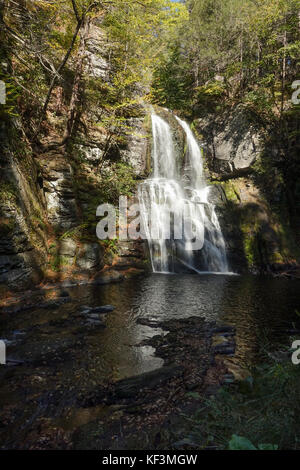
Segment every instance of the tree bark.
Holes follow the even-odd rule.
[[[71,96],[68,114],[67,125],[64,137],[64,141],[65,140],[69,139],[72,135],[78,109],[78,105],[80,100],[80,86],[84,69],[84,65],[86,46],[86,41],[89,33],[90,25],[90,19],[88,18],[82,22],[80,38],[80,43],[77,55],[76,63],[75,68],[75,75],[73,83]]]
[[[36,131],[34,137],[36,138],[39,133],[41,125],[46,114],[49,103],[51,98],[52,92],[56,84],[56,81],[59,75],[65,66],[70,56],[72,51],[79,32],[82,24],[83,19],[79,20],[77,24],[71,43],[67,52],[65,55],[63,60],[56,71],[51,81],[49,89],[46,98],[40,117]]]
[[[286,50],[284,50],[284,54],[282,64],[282,80],[281,99],[281,118],[284,110],[284,96],[286,80],[286,73],[287,63]],[[284,34],[283,41],[283,45],[285,49],[287,45],[287,31],[285,31]]]

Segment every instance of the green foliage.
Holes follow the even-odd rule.
[[[131,166],[125,163],[119,162],[114,164],[107,170],[103,170],[102,174],[102,178],[103,184],[101,190],[102,197],[102,201],[109,202],[116,204],[118,203],[118,199],[120,195],[128,196],[132,196],[136,188],[136,181],[134,178],[133,170]]]
[[[63,240],[67,238],[71,238],[76,241],[76,240],[80,240],[82,237],[86,228],[88,228],[88,224],[87,223],[83,223],[78,226],[71,229],[63,233],[59,238],[59,240]]]
[[[178,26],[177,37],[170,41],[166,51],[162,56],[155,71],[152,94],[158,103],[166,104],[175,109],[181,105],[183,110],[188,110],[191,105],[196,113],[203,107],[209,112],[218,97],[228,101],[241,100],[257,111],[269,117],[282,114],[284,109],[282,102],[287,103],[291,97],[289,86],[298,78],[300,49],[298,20],[299,0],[263,0],[258,3],[251,0],[231,0],[225,1],[191,0],[186,3],[190,12],[188,20]],[[179,101],[174,100],[174,93],[179,93]]]
[[[4,204],[11,203],[13,204],[16,203],[18,195],[18,189],[13,183],[7,182],[2,182],[1,180],[0,191],[0,204]]]
[[[159,68],[154,71],[152,85],[151,93],[148,98],[152,102],[162,105],[165,105],[172,109],[180,109],[184,110],[188,108],[190,101],[187,97],[188,93],[188,90],[192,91],[192,78],[187,68],[187,64],[181,61],[181,48],[179,42],[175,42],[173,46],[170,46],[169,54],[165,54],[160,60]]]
[[[300,412],[298,394],[300,383],[299,370],[289,361],[280,363],[265,363],[252,370],[251,375],[248,379],[234,382],[223,386],[216,395],[206,400],[199,409],[192,417],[186,416],[186,425],[184,433],[181,428],[180,438],[188,438],[190,444],[201,449],[211,447],[220,450],[256,450],[299,449],[300,438],[297,417]]]
[[[55,255],[50,261],[50,265],[51,269],[55,272],[60,272],[62,268],[70,265],[70,258],[63,256],[59,255]]]
[[[106,249],[109,252],[114,255],[118,253],[118,239],[109,239],[105,240],[102,240],[101,243]]]
[[[0,120],[6,120],[10,118],[10,117],[14,117],[18,115],[17,112],[17,100],[20,95],[20,87],[15,84],[12,78],[5,74],[0,74],[0,81],[3,81],[5,84],[5,90],[6,100],[5,104],[0,104]]]
[[[244,437],[238,436],[234,434],[231,439],[228,446],[229,450],[257,450],[257,449],[248,439]]]
[[[195,399],[199,399],[200,397],[199,393],[197,392],[189,392],[184,396],[193,398]]]
[[[244,437],[240,436],[238,436],[234,434],[231,439],[229,443],[228,449],[231,450],[278,450],[278,446],[277,445],[269,444],[258,444],[258,447],[255,447],[250,440]]]

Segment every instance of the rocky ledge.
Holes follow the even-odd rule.
[[[98,405],[104,404],[113,410],[109,422],[102,423],[99,433],[99,421],[96,420],[78,428],[73,434],[71,447],[78,449],[84,448],[115,449],[144,449],[146,444],[151,449],[177,448],[176,439],[185,413],[194,413],[208,396],[215,393],[223,382],[234,379],[227,371],[222,359],[216,349],[212,347],[212,336],[218,334],[226,334],[230,331],[233,340],[234,332],[231,328],[221,327],[215,330],[215,324],[207,323],[197,317],[181,320],[174,320],[163,322],[155,322],[140,318],[139,323],[164,330],[165,334],[156,336],[142,342],[139,346],[151,346],[155,348],[155,354],[164,359],[164,367],[133,377],[126,378],[110,385],[106,389],[96,388],[88,393],[79,395],[77,405],[87,409],[97,409]],[[232,342],[231,353],[234,348],[234,342]]]

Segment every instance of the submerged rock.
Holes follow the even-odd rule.
[[[105,313],[112,312],[115,308],[114,306],[110,305],[104,305],[106,306],[101,306],[93,308],[91,310],[92,313]]]
[[[87,315],[88,319],[95,320],[100,320],[101,318],[100,314],[96,314],[96,313],[94,314],[89,314]]]
[[[72,301],[71,297],[63,296],[58,298],[49,300],[44,302],[39,302],[41,303],[36,302],[31,304],[18,304],[17,306],[11,307],[3,307],[1,311],[2,313],[7,314],[15,314],[20,312],[24,312],[29,310],[38,309],[53,309],[58,307],[65,303],[71,302]]]
[[[66,298],[70,296],[70,294],[66,291],[61,291],[60,294],[61,297],[65,297]]]
[[[219,326],[212,329],[212,334],[215,335],[217,334],[223,336],[231,336],[235,335],[236,331],[235,327],[229,326]]]
[[[215,346],[214,346],[213,350],[214,354],[227,355],[234,355],[235,351],[235,344],[226,342]]]
[[[105,323],[101,320],[100,319],[96,319],[88,318],[85,324],[86,326],[91,327],[99,327],[104,328],[106,327]]]
[[[162,383],[167,381],[172,378],[181,376],[184,372],[184,367],[176,365],[171,365],[173,366],[164,367],[142,374],[122,380],[116,383],[114,395],[119,398],[128,398],[136,396],[140,390],[144,388],[151,389],[157,386]]]
[[[110,305],[104,305],[106,306],[91,307],[87,306],[83,306],[80,313],[84,315],[91,314],[96,314],[107,313],[112,312],[115,308],[114,306]]]
[[[100,273],[94,280],[94,284],[98,285],[107,284],[113,282],[119,282],[125,279],[124,274],[121,273],[115,270],[108,270],[108,271]]]

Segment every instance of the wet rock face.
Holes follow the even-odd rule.
[[[239,273],[273,273],[279,270],[285,270],[287,265],[290,270],[295,263],[294,259],[296,250],[292,232],[283,225],[284,221],[273,211],[271,206],[261,193],[260,189],[251,178],[236,178],[212,185],[210,195],[210,202],[215,203],[226,245],[226,249],[230,270]]]
[[[147,167],[147,159],[148,141],[147,134],[144,123],[144,117],[138,117],[134,118],[128,119],[128,124],[133,130],[128,139],[127,149],[121,151],[121,158],[127,163],[131,165],[134,171],[137,176],[142,176],[145,174]]]
[[[16,121],[9,127],[3,123],[0,130],[0,264],[0,289],[5,289],[9,286],[15,289],[23,289],[42,278],[42,270],[46,262],[47,250],[45,237],[42,227],[45,210],[42,192],[38,183],[38,169],[30,153],[21,148],[12,150],[11,145],[11,139],[19,139],[20,124]],[[14,133],[13,137],[9,134]]]
[[[143,270],[148,269],[144,260],[148,258],[147,245],[147,241],[136,240],[138,241],[126,241],[119,242],[118,247],[118,256],[114,260],[114,266],[118,269],[122,271],[132,267]]]
[[[103,267],[103,249],[99,244],[95,243],[84,243],[81,247],[78,253],[76,261],[77,266],[82,269],[85,270],[93,269],[98,267],[99,268]]]
[[[77,244],[74,240],[70,238],[65,238],[67,239],[64,239],[60,242],[59,253],[60,256],[64,256],[72,258],[74,258],[76,254],[77,248]]]
[[[204,150],[212,164],[214,171],[221,173],[229,173],[235,170],[247,169],[251,166],[262,151],[261,133],[257,126],[253,122],[250,114],[241,106],[231,111],[220,116],[209,118],[202,118],[197,121],[197,125],[199,132],[203,137],[204,143]]]
[[[26,288],[34,282],[38,282],[41,278],[41,263],[39,259],[39,253],[35,251],[19,253],[18,255],[0,255],[0,285],[9,285],[17,290]]]
[[[126,119],[127,134],[121,136],[124,140],[123,144],[116,149],[112,147],[106,156],[104,149],[106,144],[104,135],[100,133],[98,129],[91,129],[90,134],[94,144],[79,145],[77,146],[78,152],[91,167],[95,172],[95,166],[100,165],[104,156],[106,160],[126,163],[131,167],[134,175],[139,178],[145,178],[145,174],[147,170],[147,163],[149,148],[148,132],[145,120],[146,112],[142,107],[138,106],[133,112],[139,114],[139,116]]]
[[[110,80],[109,79],[109,74],[111,67],[109,61],[109,52],[107,43],[107,39],[103,31],[99,26],[93,25],[90,29],[90,33],[86,45],[87,50],[86,53],[86,69],[91,76],[97,78],[101,78],[106,81]]]
[[[253,165],[258,158],[271,152],[276,154],[276,149],[265,142],[264,131],[257,122],[256,118],[244,106],[240,105],[220,115],[209,115],[196,121],[196,126],[199,138],[204,145],[204,156],[208,166],[208,175],[213,183],[209,196],[210,203],[214,203],[226,244],[226,249],[230,270],[240,273],[274,273],[277,265],[291,265],[297,254],[297,249],[293,240],[294,236],[284,217],[276,205],[282,198],[280,177],[275,175],[273,183],[259,177],[256,167]],[[273,194],[267,194],[273,186]]]
[[[56,227],[66,229],[70,228],[76,224],[77,214],[77,209],[75,195],[73,187],[73,171],[71,165],[59,154],[48,154],[39,158],[43,179],[43,186],[48,214],[49,222]]]
[[[54,148],[53,143],[62,140],[61,130],[65,124],[63,113],[67,109],[63,99],[63,88],[57,87],[49,104],[49,127],[46,131],[44,152],[37,149],[35,156],[25,138],[21,122],[10,123],[6,130],[3,123],[0,127],[0,282],[4,284],[5,288],[17,285],[20,289],[42,280],[45,272],[52,278],[58,273],[72,271],[79,275],[91,271],[91,276],[97,275],[104,265],[112,265],[118,253],[106,249],[105,254],[97,237],[93,224],[97,222],[96,209],[99,204],[108,202],[109,192],[104,183],[103,174],[113,177],[116,164],[123,164],[132,175],[133,182],[145,177],[148,147],[148,129],[146,125],[146,111],[141,104],[133,104],[127,112],[123,135],[118,136],[121,141],[107,150],[107,131],[99,126],[100,115],[98,105],[87,110],[84,116],[85,132],[79,130],[71,152],[62,147]],[[113,71],[111,58],[114,46],[106,36],[102,24],[102,18],[95,18],[91,22],[86,45],[85,68],[85,75],[109,85]],[[115,265],[122,270],[140,263],[140,257],[136,250],[132,250],[131,257],[124,257],[120,249],[120,262]],[[141,96],[141,91],[136,84],[136,97]]]
[[[71,238],[67,238],[62,240],[58,242],[58,253],[60,258],[64,260],[65,265],[69,266],[72,265],[78,269],[83,271],[87,271],[92,270],[92,271],[99,270],[103,267],[104,251],[103,247],[98,243],[78,243]]]

